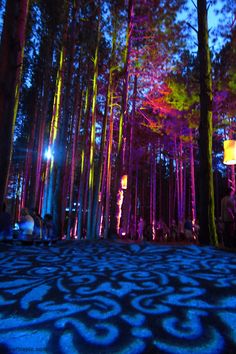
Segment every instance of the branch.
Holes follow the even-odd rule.
[[[236,21],[236,14],[235,16],[232,23],[231,28],[232,30],[233,28],[233,27]]]
[[[197,10],[197,6],[193,0],[191,0],[192,3],[196,10]]]
[[[198,34],[198,31],[195,29],[196,28],[192,26],[189,22],[185,21],[188,26],[192,29]]]

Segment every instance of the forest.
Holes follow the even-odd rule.
[[[20,210],[24,207],[35,209],[42,215],[48,213],[52,215],[58,237],[95,239],[106,238],[113,233],[123,237],[130,235],[142,217],[154,240],[158,222],[163,221],[169,228],[174,219],[181,229],[187,217],[200,224],[199,244],[218,244],[216,223],[220,216],[220,202],[226,186],[231,186],[235,190],[235,165],[224,166],[223,161],[223,141],[235,139],[236,109],[236,3],[227,0],[215,1],[198,0],[194,2],[183,0],[13,0],[0,1],[1,20],[0,78],[0,204],[6,199],[15,221],[19,218]],[[210,29],[208,12],[215,7],[218,12],[212,15],[220,19],[215,29]]]

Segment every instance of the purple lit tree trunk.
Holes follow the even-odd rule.
[[[138,212],[137,208],[138,204],[138,181],[139,183],[138,176],[138,164],[136,161],[135,176],[135,188],[134,205],[134,218],[133,223],[134,223],[133,227],[136,234],[137,226],[137,220]],[[137,234],[133,235],[136,236],[136,235]]]
[[[179,147],[179,219],[182,226],[184,223],[184,180],[183,171],[183,144],[181,139],[180,138]]]
[[[235,165],[230,165],[228,169],[227,167],[228,179],[228,186],[234,190],[235,192]],[[229,139],[234,140],[234,136],[232,130],[230,130],[229,135]],[[229,126],[231,125],[230,118],[229,120]]]
[[[69,212],[67,230],[67,238],[69,239],[70,238],[70,234],[72,213],[73,204],[74,188],[76,165],[76,161],[78,150],[77,148],[79,139],[81,122],[82,118],[82,106],[83,108],[82,102],[83,96],[79,89],[78,85],[76,85],[75,99],[74,102],[73,117],[71,129],[71,138],[72,142],[71,157],[71,163],[69,183]],[[75,235],[75,223],[77,219],[78,209],[78,201],[76,204],[75,221],[74,219],[73,231],[72,233],[74,237]],[[79,93],[81,97],[79,99]],[[77,103],[80,102],[79,104]]]
[[[191,182],[191,214],[193,222],[195,223],[196,219],[196,204],[195,185],[195,177],[194,158],[194,152],[193,141],[192,130],[190,130],[190,136],[191,140],[190,147],[190,164]]]
[[[169,209],[168,213],[169,217],[169,227],[171,226],[172,222],[175,218],[175,190],[174,175],[173,160],[171,157],[169,160],[169,198],[168,197],[169,201],[168,203]]]
[[[158,185],[159,191],[158,191],[159,193],[158,204],[159,220],[161,220],[163,219],[163,215],[162,194],[162,164],[161,153],[160,138],[158,142],[159,146],[158,150],[159,158],[159,169],[158,167],[159,175]]]
[[[108,236],[108,233],[110,225],[110,203],[111,183],[111,172],[112,166],[111,155],[112,151],[113,133],[113,92],[111,92],[110,107],[109,122],[109,126],[108,137],[109,137],[108,141],[107,162],[107,169],[106,190],[106,194],[105,211],[104,218],[105,216],[104,236],[105,240]]]
[[[202,244],[207,244],[218,245],[218,241],[216,232],[215,217],[214,208],[215,210],[214,201],[213,170],[212,163],[212,138],[213,134],[212,127],[212,84],[211,63],[210,52],[208,42],[207,4],[205,0],[197,0],[198,20],[198,51],[200,67],[200,115],[199,138],[200,166],[200,227],[199,242]]]
[[[89,87],[87,87],[85,96],[84,111],[85,118],[84,127],[84,131],[82,141],[81,157],[80,168],[80,180],[79,184],[78,201],[78,225],[77,229],[78,233],[78,239],[82,238],[83,232],[83,214],[85,214],[86,210],[84,203],[85,197],[84,199],[86,184],[86,170],[87,172],[86,166],[87,168],[86,159],[86,146],[88,145],[89,137],[88,138],[89,130],[88,128],[90,112],[89,104],[90,100]]]
[[[156,196],[157,190],[156,192],[157,178],[157,169],[156,154],[156,150],[154,145],[152,153],[152,164],[151,185],[151,189],[152,193],[150,197],[150,198],[152,201],[150,216],[151,216],[150,221],[150,223],[152,231],[152,239],[155,239],[156,225],[156,213],[157,215],[156,206]]]
[[[186,183],[187,185],[187,180],[186,163],[186,159],[184,159],[183,162],[182,166],[183,174],[183,183],[182,190],[183,188],[182,204],[182,212],[183,222],[185,219],[186,213],[186,209],[189,214],[189,211],[186,206],[186,202],[187,188]],[[191,218],[191,215],[190,216]]]
[[[6,9],[1,42],[0,51],[0,135],[0,209],[1,209],[7,190],[9,172],[12,154],[12,147],[16,116],[17,115],[19,98],[22,72],[24,51],[26,25],[29,1],[27,0],[7,0],[6,5]]]

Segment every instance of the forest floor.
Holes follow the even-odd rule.
[[[20,353],[111,354],[165,353],[194,354],[236,354],[236,261],[235,252],[207,246],[180,244],[162,244],[146,242],[101,241],[61,241],[50,247],[46,245],[28,245],[0,243],[0,353]]]

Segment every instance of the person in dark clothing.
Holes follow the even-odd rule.
[[[36,208],[32,210],[31,216],[33,217],[34,221],[34,231],[33,229],[34,238],[37,240],[42,240],[43,236],[43,220],[39,213],[38,213]]]
[[[184,225],[184,231],[185,239],[188,241],[192,241],[193,237],[193,227],[192,222],[190,218],[191,217],[188,217],[185,222]]]
[[[49,246],[50,246],[52,242],[55,238],[54,231],[53,222],[53,218],[51,214],[45,214],[44,219],[44,239],[49,241]]]
[[[0,239],[11,239],[12,237],[12,221],[11,216],[6,210],[6,205],[7,204],[3,203],[2,211],[0,213]]]
[[[235,218],[235,204],[233,196],[233,191],[231,188],[227,188],[225,196],[222,198],[221,203],[221,219],[223,223],[224,226],[223,239],[224,246],[229,247],[233,247],[234,243],[234,230],[235,224],[234,226]]]

